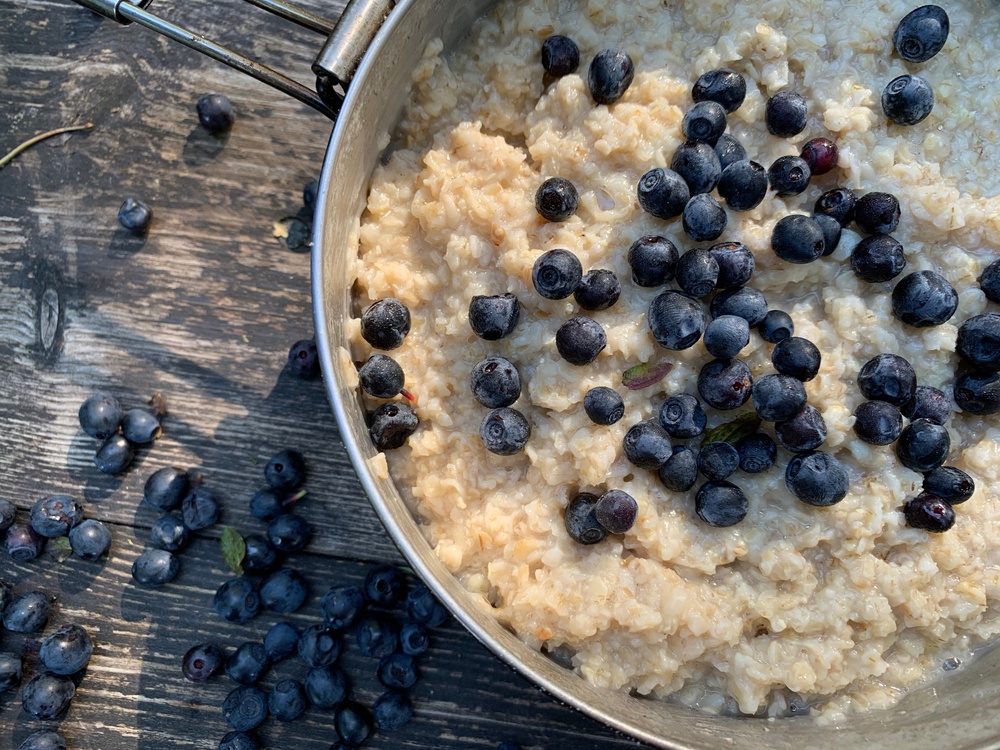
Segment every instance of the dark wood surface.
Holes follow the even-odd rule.
[[[224,524],[247,534],[263,528],[248,512],[247,500],[263,483],[262,465],[277,450],[294,446],[307,456],[309,476],[301,506],[316,530],[310,546],[290,560],[311,582],[310,602],[290,618],[301,625],[317,621],[320,593],[335,583],[360,581],[372,563],[403,560],[371,510],[347,460],[320,381],[296,381],[283,368],[293,341],[313,336],[308,254],[291,252],[273,237],[273,223],[300,210],[302,185],[318,175],[331,126],[320,114],[138,26],[121,27],[65,0],[0,0],[0,154],[41,131],[91,121],[92,131],[53,138],[27,151],[0,172],[0,494],[14,501],[24,517],[32,502],[49,493],[70,493],[82,502],[86,515],[109,523],[115,539],[107,561],[60,560],[50,551],[23,565],[0,553],[0,575],[22,591],[39,589],[56,600],[46,633],[74,621],[92,632],[95,654],[60,729],[74,750],[214,748],[227,728],[218,709],[232,685],[225,676],[198,686],[180,676],[181,655],[192,645],[209,639],[230,647],[259,638],[280,615],[265,613],[245,625],[225,623],[211,609],[214,590],[230,576],[219,551],[218,536]],[[373,748],[492,748],[504,740],[535,748],[625,748],[637,745],[549,698],[500,662],[453,621],[434,632],[433,649],[422,659],[413,722],[402,730],[377,734],[367,745]],[[156,513],[140,501],[145,478],[167,464],[195,468],[224,500],[223,524],[200,533],[182,555],[178,579],[160,589],[139,588],[130,577],[131,564],[145,546]],[[305,81],[320,38],[234,0],[153,4],[154,10]],[[132,408],[159,391],[169,406],[163,438],[141,452],[127,474],[103,476],[92,463],[96,443],[79,430],[76,411],[87,394],[108,390]],[[336,740],[331,713],[313,709],[290,725],[269,720],[259,734],[263,747],[325,750]],[[239,120],[227,136],[216,140],[198,126],[193,103],[210,90],[227,94]],[[17,748],[27,734],[46,725],[21,711],[19,691],[0,694],[0,747]],[[151,204],[155,219],[147,237],[137,237],[117,226],[117,208],[127,195]],[[341,660],[355,679],[355,697],[369,704],[378,692],[373,663],[349,647]],[[38,637],[2,635],[0,651],[24,651],[30,673]],[[268,673],[264,686],[305,671],[289,661]],[[343,4],[310,2],[305,6],[335,18]]]

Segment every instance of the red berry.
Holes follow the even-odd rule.
[[[821,175],[829,172],[837,165],[838,157],[838,149],[835,143],[826,138],[819,137],[811,140],[804,145],[800,155],[803,160],[807,162],[813,175]]]

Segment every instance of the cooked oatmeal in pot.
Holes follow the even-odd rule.
[[[950,395],[961,362],[956,350],[957,330],[969,318],[998,309],[981,290],[980,276],[1000,254],[1000,8],[989,0],[956,0],[945,5],[952,29],[943,50],[925,63],[905,62],[893,49],[893,29],[917,5],[893,0],[723,2],[719,0],[513,0],[479,22],[460,50],[447,56],[432,43],[414,74],[414,89],[397,134],[397,148],[375,173],[360,229],[356,287],[359,312],[383,297],[401,300],[411,315],[410,333],[389,355],[402,367],[420,424],[401,447],[386,451],[389,471],[439,557],[484,607],[533,647],[572,655],[572,667],[594,685],[672,699],[713,712],[783,715],[808,705],[825,720],[892,704],[910,687],[944,671],[1000,632],[1000,417],[961,412]],[[819,373],[803,385],[827,429],[821,450],[840,461],[850,482],[846,497],[826,508],[804,503],[788,489],[785,468],[795,455],[782,447],[768,471],[730,475],[748,500],[746,518],[732,526],[712,526],[694,512],[697,487],[678,493],[626,458],[622,439],[638,422],[655,422],[668,396],[699,393],[698,372],[712,359],[702,342],[675,352],[656,343],[647,316],[652,301],[677,282],[647,288],[634,283],[627,251],[639,237],[661,234],[683,252],[714,243],[690,241],[679,218],[658,219],[640,207],[636,186],[649,169],[671,167],[698,76],[723,67],[746,80],[746,100],[726,117],[728,130],[765,169],[818,136],[838,146],[837,166],[796,195],[768,195],[750,211],[726,210],[727,227],[717,241],[745,243],[757,266],[748,284],[793,318],[795,335],[814,343],[822,355]],[[903,466],[894,447],[859,440],[854,413],[865,400],[857,380],[864,363],[886,352],[910,361],[918,384],[942,389],[951,399],[947,461],[976,480],[974,496],[954,507],[955,525],[943,534],[908,525],[903,506],[923,491],[924,475]],[[893,194],[902,212],[893,236],[903,247],[906,269],[892,281],[866,282],[852,269],[851,254],[866,233],[848,223],[834,252],[809,263],[787,263],[771,250],[775,225],[788,214],[811,215],[818,196],[836,187]],[[488,409],[474,398],[469,373],[487,357],[503,357],[518,369],[521,391],[513,405],[531,427],[524,449],[507,456],[488,451],[479,433]],[[569,249],[587,270],[610,269],[621,282],[620,298],[607,309],[583,310],[574,298],[548,299],[537,293],[531,272],[541,253]],[[631,528],[591,545],[575,541],[567,531],[566,508],[577,494],[625,490],[639,507]],[[944,324],[913,328],[893,314],[892,289],[917,270],[939,273],[957,291],[957,310]],[[921,76],[934,89],[933,111],[912,127],[889,122],[879,101],[885,85],[904,72]],[[634,79],[617,103],[596,104],[587,83],[589,62],[603,49],[623,49],[634,63]],[[509,336],[485,341],[470,328],[469,305],[474,295],[517,295],[520,317]],[[607,345],[590,364],[573,365],[556,350],[559,327],[579,315],[602,325]],[[764,120],[767,100],[785,89],[801,93],[809,111],[805,129],[789,138],[770,134]],[[551,176],[569,180],[580,194],[576,211],[565,221],[546,221],[535,208],[536,190]],[[539,50],[551,34],[567,35],[580,47],[580,68],[558,79],[544,74]],[[608,386],[624,399],[624,417],[611,425],[596,424],[583,407],[588,390]],[[754,329],[739,356],[756,380],[774,372],[771,345]],[[659,381],[630,391],[621,374],[638,364],[674,366]],[[709,431],[755,409],[751,400],[737,410],[706,409]],[[358,325],[353,335],[358,362],[373,354]],[[671,443],[699,448],[700,437]]]

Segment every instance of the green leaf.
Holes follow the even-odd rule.
[[[708,432],[702,441],[702,445],[712,442],[725,442],[734,446],[741,440],[755,433],[761,425],[761,419],[752,411],[738,416],[729,422],[719,425]]]
[[[237,575],[243,575],[242,562],[246,552],[246,546],[243,538],[236,530],[231,527],[224,527],[221,538],[221,548],[224,560],[233,573]]]
[[[631,390],[637,390],[645,388],[662,380],[675,366],[671,363],[662,362],[658,363],[644,363],[631,367],[624,372],[622,378],[624,385]]]
[[[72,555],[72,548],[68,536],[61,536],[48,540],[46,547],[57,562],[63,562]]]

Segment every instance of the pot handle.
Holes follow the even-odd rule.
[[[74,0],[79,4],[103,16],[124,25],[135,22],[246,74],[312,107],[332,120],[336,119],[350,82],[367,48],[395,5],[395,0],[350,0],[336,24],[281,0],[244,0],[249,3],[325,36],[327,40],[311,68],[317,77],[315,91],[276,71],[184,28],[175,25],[146,10],[153,0]]]

